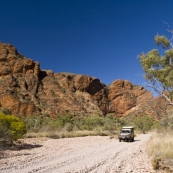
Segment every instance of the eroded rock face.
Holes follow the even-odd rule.
[[[98,115],[102,116],[111,113],[116,116],[124,116],[138,109],[152,99],[152,93],[145,90],[145,88],[139,86],[135,86],[127,80],[116,80],[108,87],[99,80],[99,79],[84,75],[79,75],[67,73],[54,73],[50,70],[41,70],[39,62],[35,62],[31,59],[27,58],[20,54],[13,45],[0,43],[0,100],[1,108],[7,108],[14,114],[19,114],[23,116],[36,115],[48,115],[53,117],[58,114],[64,115],[69,113],[76,115]]]
[[[105,85],[101,83],[99,79],[93,78],[89,76],[80,75],[68,74],[61,73],[57,73],[53,76],[55,76],[55,79],[59,84],[65,91],[74,95],[75,101],[76,102],[80,105],[82,104],[82,107],[84,107],[85,113],[90,113],[102,115],[106,113],[105,111],[105,107],[103,105],[104,102],[107,101],[107,96],[105,92],[106,91],[106,87]],[[93,105],[95,110],[91,110],[93,109]],[[88,109],[87,107],[88,105]]]
[[[111,85],[108,88],[108,97],[110,101],[109,109],[109,113],[110,112],[117,116],[124,116],[130,113],[139,109],[140,109],[141,106],[146,104],[152,97],[152,93],[148,91],[147,92],[145,88],[139,86],[135,86],[127,80],[122,80],[118,79],[118,80],[113,81]]]
[[[38,113],[37,109],[34,104],[26,102],[20,102],[19,99],[17,99],[14,95],[10,94],[4,94],[6,95],[2,95],[0,99],[1,99],[1,106],[2,106],[9,109],[12,114],[17,114],[23,116],[29,116],[34,114],[32,113]]]
[[[33,60],[29,59],[18,53],[17,49],[13,46],[9,44],[6,44],[0,43],[0,98],[1,108],[7,108],[14,114],[19,114],[25,116],[36,114],[40,113],[40,112],[36,105],[37,101],[36,96],[38,86],[40,82],[39,79],[39,75],[40,69],[38,61],[34,63]]]

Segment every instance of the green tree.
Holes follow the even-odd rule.
[[[92,115],[94,116],[84,117],[82,121],[83,121],[83,125],[85,126],[85,129],[89,130],[93,130],[94,128],[103,126],[104,125],[103,118],[97,115]]]
[[[149,115],[145,115],[143,116],[139,116],[134,119],[134,121],[135,127],[136,127],[144,134],[150,130],[151,130],[152,126],[155,124],[155,120],[151,117],[147,116]]]
[[[22,122],[21,122],[19,118],[13,115],[5,115],[1,113],[0,114],[0,138],[3,139],[10,140],[11,142],[18,139],[22,137],[26,132],[25,124]]]
[[[159,95],[163,95],[169,102],[169,104],[173,105],[173,103],[171,101],[171,97],[173,89],[173,31],[168,24],[169,29],[168,30],[169,33],[171,33],[172,37],[170,40],[165,36],[157,34],[154,39],[156,43],[158,46],[161,45],[164,51],[164,53],[162,56],[157,49],[154,49],[150,51],[147,53],[141,53],[141,55],[139,55],[140,61],[141,64],[144,71],[145,72],[144,77],[148,82],[148,86],[153,88]],[[165,94],[164,93],[165,90],[168,90],[170,94],[169,96]]]

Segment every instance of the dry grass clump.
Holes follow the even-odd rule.
[[[169,159],[173,159],[173,140],[172,135],[173,137],[173,132],[164,131],[164,132],[155,133],[150,139],[147,144],[147,149],[152,158],[152,162],[153,168],[157,169],[157,161],[161,159],[167,158]]]

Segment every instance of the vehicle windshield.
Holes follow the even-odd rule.
[[[130,133],[130,130],[121,130],[121,133]]]

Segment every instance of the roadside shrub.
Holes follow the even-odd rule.
[[[3,139],[10,140],[11,142],[20,138],[26,133],[26,128],[24,123],[20,121],[21,120],[17,117],[13,115],[5,115],[1,113],[0,114],[0,138]]]
[[[163,131],[158,133],[153,134],[149,141],[148,140],[147,146],[147,150],[152,159],[152,164],[154,169],[158,169],[157,165],[157,161],[163,159],[173,159],[173,149],[172,151],[173,145],[173,140],[172,135],[173,137],[173,132],[169,131],[165,131],[161,130]]]
[[[161,127],[166,129],[169,130],[173,130],[173,115],[171,115],[167,117],[163,117],[160,121],[160,125]]]
[[[145,116],[139,116],[134,119],[134,121],[135,127],[136,127],[144,134],[151,130],[152,126],[155,124],[155,120],[151,117],[147,115],[143,115]]]
[[[57,115],[55,118],[40,116],[33,116],[23,117],[21,118],[24,123],[25,125],[26,123],[26,128],[28,132],[36,132],[36,133],[40,131],[40,130],[43,131],[45,129],[50,131],[53,130],[59,130],[63,128],[66,124],[73,124],[73,116],[69,114],[68,114],[64,116]]]
[[[41,116],[30,116],[26,117],[23,117],[21,118],[22,122],[26,125],[26,130],[29,131],[38,132],[44,125],[44,124],[48,123],[48,121],[47,123],[48,119],[44,118]]]
[[[88,117],[84,117],[83,122],[84,126],[86,130],[92,130],[97,127],[99,126],[103,126],[104,125],[103,118],[96,115]]]
[[[27,133],[28,131],[27,135],[32,136],[39,136],[39,133],[43,135],[44,133],[47,134],[51,134],[51,136],[60,136],[58,134],[64,133],[62,134],[66,136],[65,133],[68,133],[68,135],[74,134],[72,136],[78,135],[78,134],[82,135],[83,133],[88,134],[95,134],[99,135],[108,134],[113,134],[117,133],[115,131],[125,124],[124,120],[117,117],[115,117],[110,114],[106,115],[105,117],[101,117],[97,115],[90,116],[74,115],[68,114],[63,116],[59,115],[58,114],[55,118],[40,116],[34,116],[26,117],[22,118],[22,120],[26,125]],[[78,132],[81,131],[81,133]]]
[[[48,129],[51,130],[57,130],[61,129],[64,125],[64,124],[61,120],[57,119],[52,119],[47,123],[48,124],[44,126],[48,126]],[[44,128],[44,127],[43,126],[43,128]]]
[[[104,119],[104,130],[110,130],[108,131],[116,130],[120,127],[124,125],[124,121],[119,118],[115,117],[110,114],[107,114],[105,118]]]
[[[74,120],[74,116],[70,114],[66,114],[68,115],[62,116],[58,115],[55,120],[55,121],[59,121],[63,128],[65,125],[65,124],[69,123],[73,124]]]
[[[59,115],[58,115],[53,119],[50,118],[50,120],[47,125],[48,125],[50,129],[59,130],[66,126],[66,124],[68,124],[67,126],[71,126],[69,125],[73,126],[74,119],[73,121],[74,117],[72,115],[68,114],[63,116]],[[67,129],[71,129],[69,128],[71,127],[67,128]]]
[[[66,131],[69,132],[73,131],[73,129],[74,125],[70,123],[67,123],[65,126]]]

